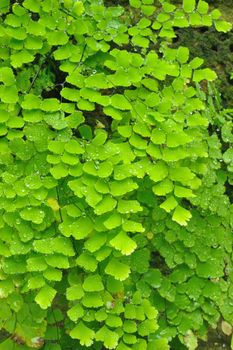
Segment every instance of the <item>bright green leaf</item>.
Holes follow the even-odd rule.
[[[185,12],[189,13],[193,12],[196,6],[196,0],[183,0],[183,8]]]
[[[35,300],[38,305],[43,309],[46,309],[51,306],[53,300],[56,294],[57,293],[55,289],[54,289],[48,285],[44,285],[46,286],[42,287],[38,294],[36,296]]]
[[[130,267],[127,265],[120,262],[115,258],[112,258],[109,262],[105,269],[106,274],[113,276],[116,280],[125,281],[123,280],[127,279],[130,273]]]
[[[184,208],[178,205],[175,210],[173,214],[172,219],[177,222],[181,225],[186,226],[188,221],[189,221],[192,216],[190,212]]]
[[[115,332],[111,331],[110,329],[105,326],[103,326],[96,334],[96,340],[98,341],[102,341],[106,349],[115,349],[118,343],[119,335]]]
[[[122,110],[130,110],[132,109],[132,105],[130,103],[126,98],[124,95],[116,94],[111,97],[111,103],[113,107]]]
[[[75,339],[79,339],[81,345],[87,347],[91,346],[93,344],[93,340],[95,336],[95,332],[92,329],[88,328],[82,321],[72,329],[70,333],[71,338]]]
[[[123,255],[129,255],[136,249],[137,245],[134,240],[129,237],[124,231],[122,231],[118,234],[109,242],[111,246],[113,246],[115,249],[120,250]]]
[[[169,197],[159,206],[167,212],[169,212],[175,208],[178,204],[174,197],[172,196]]]
[[[83,285],[83,289],[88,292],[98,292],[104,290],[104,286],[102,282],[100,275],[89,275],[84,281]]]

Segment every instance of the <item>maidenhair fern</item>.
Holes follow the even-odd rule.
[[[178,335],[181,342],[194,350],[198,337],[204,338],[209,325],[215,326],[221,316],[231,323],[233,312],[232,302],[233,294],[231,266],[233,210],[224,188],[232,169],[232,125],[225,112],[217,110],[210,92],[204,93],[201,83],[215,81],[216,73],[203,65],[203,58],[191,58],[187,47],[172,48],[172,39],[176,37],[176,28],[214,25],[217,31],[230,31],[230,24],[221,19],[219,10],[210,10],[206,1],[184,0],[183,5],[176,7],[171,1],[131,0],[121,7],[109,1],[82,0],[30,0],[18,1],[2,0],[0,6],[1,15],[0,24],[0,239],[0,296],[1,300],[0,325],[4,333],[0,349],[14,350],[35,348],[49,350],[67,350],[77,348],[130,350],[167,350],[169,341]],[[217,125],[222,131],[222,138],[209,127]],[[228,147],[222,150],[222,139]]]

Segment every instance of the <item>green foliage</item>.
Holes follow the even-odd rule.
[[[130,0],[128,7],[112,6],[101,1],[45,0],[27,0],[11,3],[5,0],[1,3],[0,38],[1,47],[0,58],[0,245],[1,265],[0,269],[1,327],[10,336],[0,344],[0,348],[17,349],[22,342],[22,349],[38,348],[60,350],[91,347],[124,350],[169,349],[168,342],[178,334],[181,342],[194,350],[198,337],[203,337],[209,325],[215,326],[220,316],[232,323],[232,303],[233,293],[231,268],[233,209],[225,190],[226,183],[232,184],[232,124],[226,111],[216,111],[213,95],[204,93],[201,83],[214,81],[217,74],[208,68],[200,68],[204,61],[199,57],[191,59],[187,47],[171,48],[172,38],[176,37],[175,28],[215,25],[216,30],[226,32],[231,26],[221,19],[217,10],[210,12],[206,2],[184,1],[182,7],[177,7],[168,1]],[[222,132],[209,132],[217,125]]]

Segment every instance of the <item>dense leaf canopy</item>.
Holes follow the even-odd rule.
[[[176,6],[173,1],[135,0],[124,1],[122,6],[99,0],[27,0],[21,1],[0,0],[0,159],[0,295],[1,301],[0,326],[7,333],[0,346],[1,350],[40,348],[46,350],[92,349],[143,350],[168,350],[170,341],[176,337],[190,349],[195,349],[198,337],[203,338],[210,326],[215,327],[221,315],[230,324],[233,318],[233,276],[231,270],[233,207],[225,189],[233,183],[232,123],[227,113],[216,101],[217,94],[212,83],[217,77],[215,72],[203,65],[204,61],[201,57],[191,57],[187,47],[173,48],[171,44],[178,28],[214,25],[217,31],[227,32],[232,26],[223,20],[219,11],[211,9],[205,1],[184,0],[182,6]]]

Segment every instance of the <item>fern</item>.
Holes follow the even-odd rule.
[[[221,314],[227,322],[232,322],[232,291],[231,274],[226,276],[226,268],[231,269],[232,235],[232,206],[225,192],[225,186],[232,167],[232,148],[221,150],[221,141],[216,133],[210,135],[208,127],[215,124],[215,105],[201,87],[202,81],[213,82],[217,77],[214,71],[202,67],[204,61],[200,57],[191,58],[187,47],[172,48],[172,39],[176,37],[175,29],[191,26],[215,26],[216,30],[226,32],[232,27],[222,19],[219,10],[209,11],[206,1],[184,0],[183,7],[177,7],[168,1],[132,0],[125,6],[110,6],[108,1],[36,0],[13,1],[3,0],[0,5],[0,101],[0,246],[1,266],[0,270],[1,328],[7,335],[0,345],[0,349],[25,349],[65,350],[90,347],[94,349],[140,350],[169,349],[169,341],[178,335],[181,342],[191,349],[196,347],[198,337],[203,337],[209,325],[215,327]],[[222,134],[225,142],[232,142],[230,120],[225,125],[226,115],[221,111]],[[222,159],[227,165],[227,169],[221,170]]]

